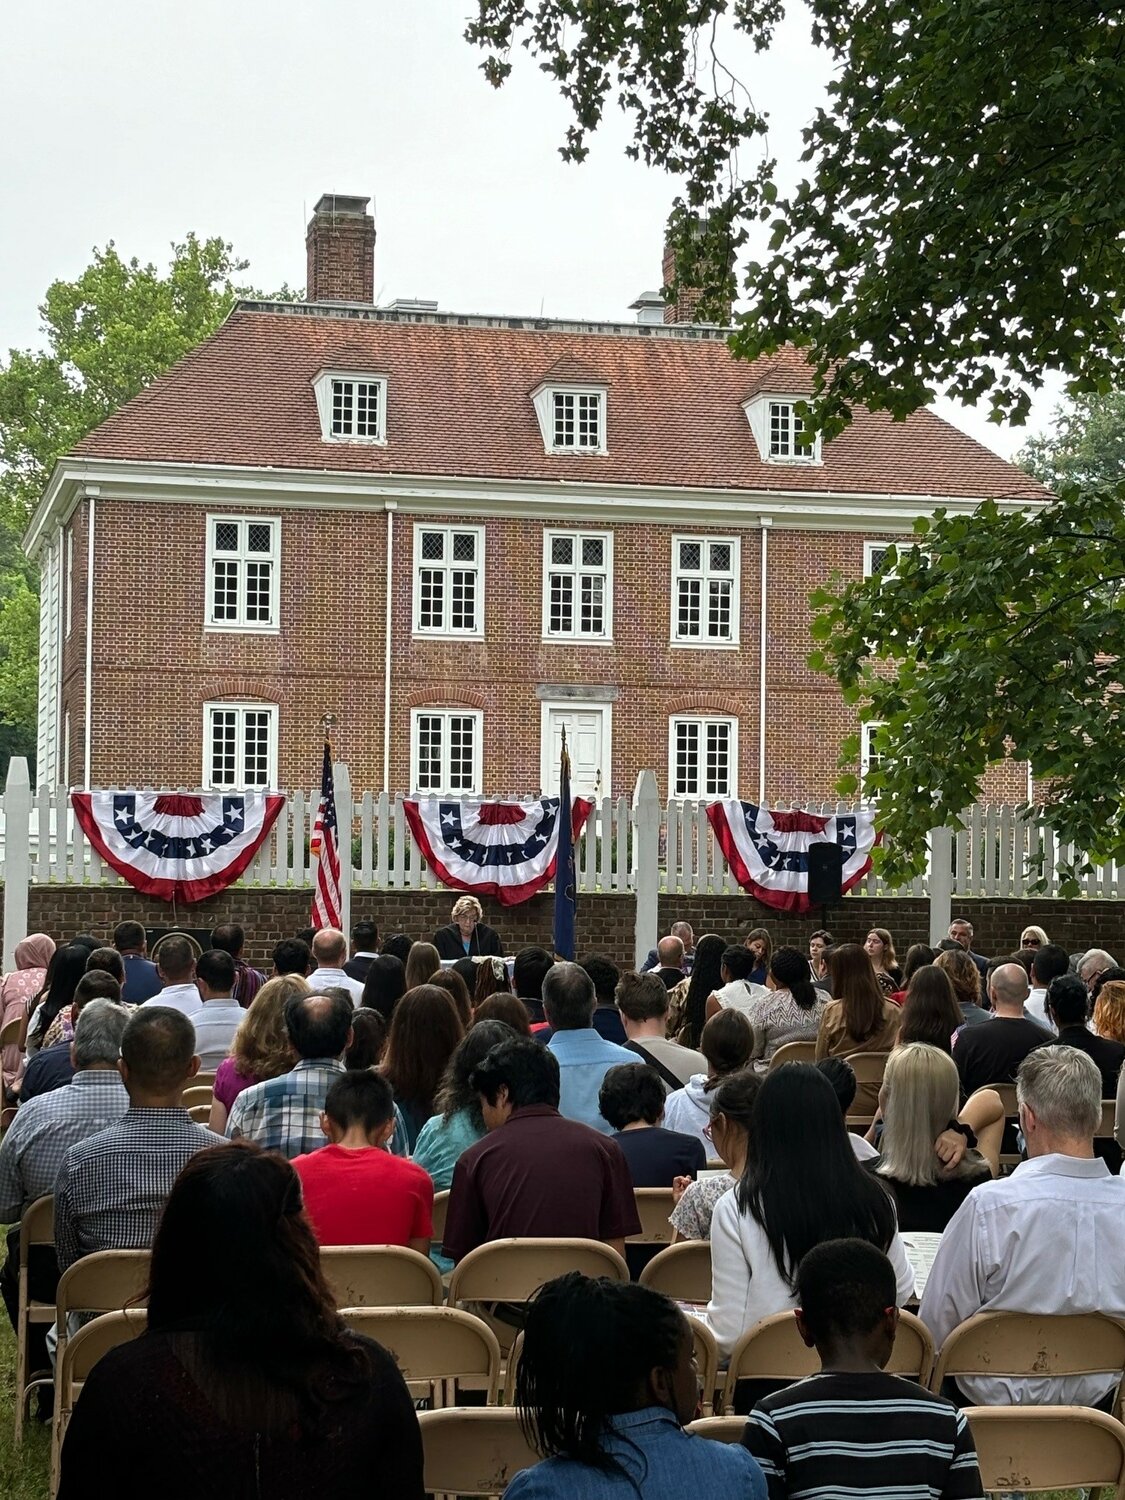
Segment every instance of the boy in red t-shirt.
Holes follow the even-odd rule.
[[[317,1151],[296,1157],[292,1163],[301,1180],[305,1207],[320,1245],[401,1245],[429,1254],[432,1232],[433,1182],[427,1172],[411,1161],[391,1155],[386,1146],[395,1126],[393,1095],[388,1081],[368,1069],[342,1074],[329,1088],[320,1125],[330,1143]]]

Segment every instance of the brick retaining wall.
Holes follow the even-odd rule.
[[[805,946],[810,933],[825,924],[839,940],[861,941],[872,925],[889,927],[901,957],[909,943],[928,939],[928,904],[924,899],[851,897],[801,918],[773,912],[747,897],[660,895],[659,930],[664,933],[675,919],[689,920],[697,934],[716,932],[733,938],[750,924],[766,926],[776,941]],[[954,903],[954,915],[965,915],[976,925],[975,949],[986,954],[1008,952],[1017,945],[1022,927],[1033,921],[1071,953],[1096,944],[1125,960],[1125,902],[1093,901],[965,899]],[[154,929],[172,926],[172,908],[126,887],[43,885],[30,888],[28,929],[68,937],[84,930],[107,939],[117,921],[131,917]],[[275,942],[308,924],[312,892],[299,889],[238,889],[196,905],[177,908],[182,927],[208,929],[226,920],[240,920],[248,934],[247,957],[265,963]],[[441,890],[396,892],[355,891],[352,900],[353,920],[373,916],[383,934],[400,931],[425,939],[447,922],[456,893]],[[581,896],[577,925],[578,951],[597,950],[623,965],[632,962],[634,903],[628,895],[601,894]],[[511,909],[485,901],[485,920],[497,929],[507,953],[531,943],[550,945],[554,897],[549,892]]]

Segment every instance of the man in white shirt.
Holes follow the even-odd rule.
[[[1046,1002],[1047,990],[1053,979],[1069,972],[1069,956],[1063,948],[1054,944],[1042,945],[1035,953],[1032,962],[1030,991],[1024,1006],[1025,1016],[1054,1034],[1055,1027],[1047,1011]]]
[[[939,1348],[959,1324],[980,1311],[1012,1311],[1053,1315],[1098,1312],[1125,1319],[1125,1179],[1111,1174],[1105,1162],[1094,1156],[1093,1137],[1101,1116],[1102,1076],[1091,1058],[1076,1048],[1048,1044],[1031,1052],[1020,1066],[1016,1084],[1020,1121],[1029,1157],[1009,1176],[975,1187],[947,1226],[926,1285],[919,1313]],[[1114,1389],[1119,1375],[1093,1375],[1057,1378],[962,1378],[958,1383],[971,1405],[1070,1404],[1095,1407]]]
[[[316,933],[312,942],[312,951],[317,967],[307,979],[312,990],[319,993],[330,989],[343,988],[351,995],[354,1005],[358,1006],[362,999],[363,985],[346,973],[343,966],[348,956],[348,943],[344,933],[337,929],[325,928]]]
[[[222,949],[211,949],[201,955],[195,966],[196,982],[202,1001],[201,1010],[192,1017],[196,1040],[196,1053],[200,1058],[200,1070],[212,1073],[228,1055],[235,1034],[246,1012],[232,994],[237,973],[234,957]]]
[[[191,1019],[202,1008],[202,999],[194,981],[195,969],[195,950],[186,936],[171,934],[160,940],[156,952],[157,973],[164,988],[142,1004],[152,1006],[162,1006],[175,1009]]]

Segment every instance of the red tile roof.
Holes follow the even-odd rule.
[[[75,450],[83,456],[140,461],[296,468],[312,470],[572,481],[586,477],[609,483],[765,490],[1043,499],[1045,492],[1035,481],[930,412],[920,411],[901,423],[859,408],[848,431],[825,446],[821,467],[776,465],[762,462],[741,405],[756,390],[795,392],[810,389],[805,361],[792,349],[750,366],[733,360],[721,338],[586,331],[586,325],[539,325],[519,320],[478,320],[446,315],[419,321],[301,309],[290,313],[254,305],[239,307],[214,335],[87,437]],[[551,369],[580,370],[608,386],[608,455],[546,455],[529,393]],[[322,369],[368,371],[389,377],[386,446],[323,442],[311,383]]]

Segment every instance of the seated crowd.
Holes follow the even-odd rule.
[[[524,1327],[515,1394],[527,1437],[543,1461],[510,1480],[512,1500],[681,1495],[695,1482],[754,1497],[821,1493],[980,1496],[982,1476],[961,1406],[1066,1403],[1109,1409],[1118,1383],[1111,1375],[964,1377],[937,1396],[887,1371],[902,1307],[915,1307],[938,1348],[978,1311],[1125,1314],[1125,973],[1102,948],[1071,956],[1028,926],[1015,953],[991,961],[973,951],[973,926],[958,918],[939,949],[914,943],[899,964],[891,932],[872,928],[862,945],[814,932],[806,953],[755,927],[739,942],[676,924],[633,973],[594,953],[572,964],[529,946],[508,963],[475,898],[462,896],[432,942],[380,936],[373,920],[280,940],[262,970],[249,964],[238,924],[216,927],[206,950],[183,932],[163,935],[150,957],[140,923],[120,922],[109,946],[86,934],[58,944],[42,933],[24,939],[0,988],[4,1024],[20,1034],[3,1051],[6,1130],[0,1143],[0,1222],[10,1226],[0,1285],[14,1327],[19,1303],[19,1221],[36,1199],[54,1194],[54,1245],[31,1246],[27,1294],[51,1304],[66,1268],[100,1249],[151,1249],[145,1331],[98,1362],[65,1429],[59,1494],[67,1500],[103,1492],[105,1452],[114,1453],[114,1493],[139,1496],[176,1455],[165,1495],[197,1495],[219,1472],[229,1495],[369,1494],[422,1496],[422,1444],[413,1402],[392,1357],[340,1321],[317,1247],[400,1246],[430,1258],[445,1275],[483,1244],[504,1238],[594,1239],[626,1258],[632,1283],[571,1273],[546,1283],[525,1307],[494,1306],[499,1322]],[[684,1432],[700,1406],[691,1321],[645,1283],[639,1190],[667,1190],[670,1241],[710,1241],[711,1296],[689,1308],[726,1361],[758,1320],[789,1312],[822,1371],[794,1386],[738,1380],[733,1405],[747,1419],[740,1446],[708,1442]],[[27,1368],[49,1369],[57,1330],[31,1324]],[[922,1288],[912,1236],[941,1236]],[[183,1092],[205,1076],[209,1102],[187,1111]],[[50,1419],[50,1386],[40,1389],[40,1418]]]

